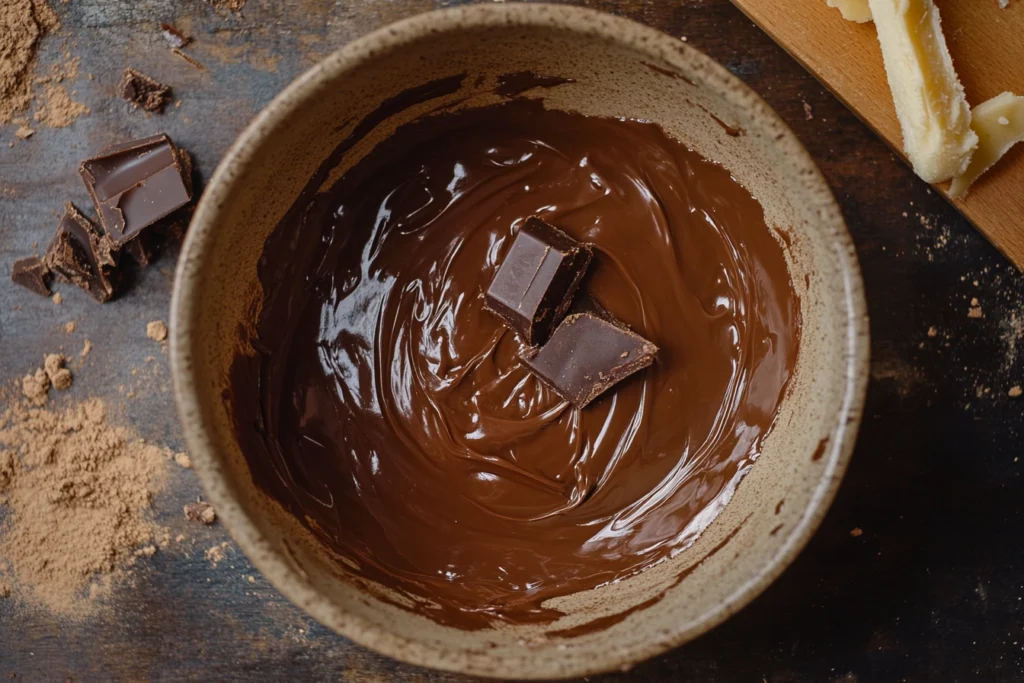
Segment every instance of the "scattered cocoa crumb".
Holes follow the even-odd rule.
[[[146,329],[147,337],[155,341],[160,342],[165,341],[168,335],[168,330],[165,323],[158,320],[148,322]]]
[[[129,102],[136,108],[140,107],[148,112],[161,113],[171,97],[171,88],[129,67],[125,69],[121,84],[121,97]]]
[[[70,389],[72,380],[71,371],[64,367],[65,361],[65,357],[57,353],[50,353],[43,361],[43,369],[48,377],[53,388],[59,391]]]
[[[64,326],[64,330],[66,334],[73,334],[75,331],[77,326],[75,321],[68,321]]]
[[[151,557],[155,555],[157,551],[157,547],[152,545],[148,545],[140,548],[135,551],[134,554],[137,557]]]
[[[933,338],[937,336],[938,332],[936,327],[932,326],[928,329],[927,333],[927,337]]]
[[[44,370],[48,378],[51,385],[58,390],[65,390],[71,387],[72,383],[72,376],[70,370],[64,367],[65,359],[61,354],[48,354],[44,360]]]
[[[51,378],[51,383],[53,387],[59,391],[63,391],[69,389],[72,385],[73,380],[72,373],[66,368],[60,368]]]
[[[151,546],[157,531],[150,518],[151,500],[165,479],[167,457],[163,449],[138,440],[128,429],[106,425],[106,408],[102,401],[93,399],[58,412],[11,402],[0,417],[0,445],[16,456],[5,487],[6,504],[0,554],[9,564],[12,580],[21,598],[70,617],[83,616],[98,605],[87,598],[108,595],[113,574],[134,561],[136,548]]]
[[[80,357],[84,357],[88,356],[91,351],[93,347],[91,340],[87,339],[84,342],[83,347],[80,353]]]
[[[91,110],[86,105],[73,101],[67,89],[62,85],[54,83],[47,83],[44,87],[44,95],[42,104],[35,113],[33,117],[36,122],[42,123],[52,128],[63,128],[69,126],[82,115],[89,114]]]
[[[25,125],[21,125],[15,132],[15,136],[20,139],[23,140],[27,139],[33,135],[35,131],[29,127]]]
[[[247,581],[252,584],[255,584],[256,582],[255,577],[251,575],[248,575],[247,577]]]
[[[968,318],[980,318],[984,317],[983,312],[978,299],[976,298],[972,298],[970,304],[968,312]]]
[[[175,462],[181,467],[185,469],[192,469],[192,464],[190,458],[186,453],[175,453],[174,458]]]
[[[47,375],[50,379],[52,381],[54,374],[64,366],[64,357],[60,354],[47,354],[44,358],[44,362],[43,367]]]
[[[813,110],[811,105],[805,100],[803,102],[803,108],[805,115],[805,120],[813,120],[814,116],[813,115]]]
[[[1012,398],[1016,398],[1021,397],[1024,392],[1021,386],[1017,385],[1010,388],[1008,392],[1008,396]]]
[[[58,305],[62,304],[63,300],[62,294],[59,292],[55,292],[52,297],[53,304]]]
[[[864,533],[863,532],[861,528],[857,527],[858,528],[853,528],[850,532],[850,536],[855,538],[860,536]]]
[[[182,48],[189,44],[192,39],[175,26],[167,23],[161,23],[161,29],[163,37],[172,48]]]
[[[183,509],[186,519],[193,521],[200,521],[207,525],[213,524],[216,520],[216,513],[214,508],[210,503],[201,502],[192,503],[185,505]]]
[[[183,542],[187,538],[182,534],[180,534],[175,537],[175,542],[179,543]]]
[[[44,369],[40,368],[32,373],[25,375],[22,380],[22,391],[23,395],[32,405],[39,406],[46,404],[48,397],[48,392],[50,385],[50,381]]]
[[[225,550],[229,545],[226,541],[218,545],[213,546],[205,552],[205,557],[215,568],[225,557]]]
[[[248,0],[211,0],[212,3],[217,10],[227,10],[233,12],[238,12],[242,10],[247,1]]]

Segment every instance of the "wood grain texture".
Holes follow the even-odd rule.
[[[903,157],[902,138],[888,86],[873,23],[859,24],[843,20],[838,10],[828,7],[824,0],[732,0],[735,4],[799,61]],[[997,0],[937,0],[949,49],[971,106],[1008,90],[1024,95],[1024,1],[1012,0],[1008,8],[1000,9]],[[1024,269],[1024,145],[1017,145],[1003,160],[980,178],[964,199],[949,199],[979,230],[1020,267]],[[946,197],[948,182],[935,186]]]
[[[627,672],[589,678],[595,682],[794,683],[1024,681],[1024,543],[1024,461],[1018,462],[1024,430],[1024,401],[1007,397],[1009,387],[1024,383],[1024,277],[827,90],[726,0],[587,0],[581,4],[625,16],[678,36],[717,60],[765,98],[801,139],[833,188],[858,248],[872,320],[872,376],[858,446],[835,502],[807,549],[763,595],[712,633]],[[166,318],[176,252],[167,253],[114,302],[100,306],[68,286],[61,307],[10,284],[10,263],[53,235],[62,201],[89,202],[77,171],[78,161],[113,141],[165,131],[195,156],[199,177],[208,179],[226,149],[255,113],[315,60],[371,29],[454,0],[249,0],[241,14],[219,13],[208,0],[75,0],[54,3],[63,27],[42,45],[42,70],[65,60],[66,51],[82,60],[79,76],[67,85],[93,112],[66,129],[40,129],[26,142],[13,137],[16,127],[0,128],[0,382],[7,384],[39,364],[41,353],[61,349],[76,355],[86,337],[95,344],[64,400],[98,395],[108,400],[114,417],[155,443],[184,448],[167,380],[167,356],[144,334],[147,321]],[[466,678],[406,666],[365,650],[317,625],[266,582],[232,544],[216,568],[204,558],[205,549],[231,540],[224,527],[184,522],[180,507],[202,493],[193,471],[179,470],[155,501],[158,521],[187,539],[146,561],[115,594],[109,613],[73,622],[21,605],[16,595],[0,601],[0,680],[31,681],[418,681],[452,683]],[[171,84],[182,104],[159,116],[134,111],[115,95],[125,65]],[[201,73],[168,53],[158,27],[169,20],[196,38],[188,50],[208,68]],[[970,299],[978,297],[985,317],[967,318]],[[74,335],[63,332],[67,320],[78,321]]]

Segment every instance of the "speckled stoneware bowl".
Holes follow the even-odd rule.
[[[560,678],[628,667],[706,632],[751,601],[793,560],[817,527],[833,497],[853,446],[866,386],[869,344],[862,284],[852,244],[830,190],[803,147],[770,107],[725,69],[681,41],[635,23],[588,10],[563,6],[492,4],[455,8],[422,15],[379,30],[335,52],[292,84],[257,117],[226,155],[199,204],[179,263],[172,307],[172,359],[176,398],[193,462],[219,515],[245,553],[276,588],[319,621],[367,648],[419,665],[494,677]],[[725,509],[692,548],[634,578],[553,601],[567,615],[554,624],[467,632],[441,626],[374,597],[382,590],[339,577],[338,566],[301,525],[255,487],[234,435],[226,389],[239,329],[262,301],[256,266],[266,238],[312,174],[354,124],[392,95],[417,84],[468,71],[463,90],[443,98],[469,107],[492,103],[497,75],[523,71],[574,79],[575,83],[522,94],[545,99],[546,106],[596,115],[650,119],[706,157],[722,163],[763,203],[769,224],[779,230],[799,297],[803,332],[794,380],[763,453]],[[436,100],[383,122],[347,155],[346,169],[398,125],[443,102]],[[610,627],[573,638],[544,638],[545,630],[564,630],[650,603]],[[745,132],[734,137],[714,117]]]

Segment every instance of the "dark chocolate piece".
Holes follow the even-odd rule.
[[[530,217],[521,227],[486,292],[485,307],[501,317],[511,329],[517,332],[525,343],[535,345],[543,343],[567,310],[592,258],[592,251],[588,245],[578,242],[557,228],[535,217]]]
[[[165,134],[108,147],[97,156],[83,162],[79,171],[98,211],[103,226],[118,249],[142,231],[190,202],[192,194],[190,165]]]
[[[178,214],[161,221],[142,231],[134,238],[129,240],[120,250],[141,266],[148,266],[154,261],[168,244],[182,239],[187,229],[188,221],[188,214]],[[191,157],[185,150],[177,149],[182,169],[182,173],[190,192],[192,187],[192,164]]]
[[[124,75],[121,84],[121,96],[130,102],[136,107],[140,107],[151,112],[162,112],[171,97],[171,88],[129,67],[125,69]]]
[[[150,265],[157,255],[161,245],[158,237],[149,232],[145,232],[134,239],[130,240],[122,249],[122,252],[126,254],[134,261],[142,266],[146,266]]]
[[[548,342],[538,349],[528,349],[522,356],[524,362],[540,379],[560,396],[580,408],[584,407],[608,389],[635,372],[652,364],[658,349],[655,345],[626,328],[612,321],[590,313],[575,313],[566,317],[556,329]]]
[[[15,261],[12,268],[11,279],[14,283],[26,288],[35,293],[45,296],[49,296],[51,292],[48,284],[48,280],[51,274],[49,269],[37,256],[33,256]]]
[[[78,211],[71,203],[67,202],[56,234],[50,244],[44,258],[44,264],[60,278],[84,289],[100,302],[108,301],[113,295],[114,289],[108,271],[116,265],[111,240],[105,235],[101,235],[96,226]]]

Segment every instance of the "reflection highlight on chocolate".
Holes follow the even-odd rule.
[[[299,519],[331,550],[358,566],[355,572],[415,599],[416,611],[444,624],[471,629],[506,623],[551,623],[561,615],[544,601],[630,576],[686,549],[721,511],[760,452],[795,365],[799,333],[798,303],[782,252],[757,201],[720,166],[704,159],[650,124],[547,110],[539,100],[512,99],[500,105],[432,115],[401,127],[327,189],[316,190],[354,141],[342,143],[268,239],[258,272],[265,298],[232,369],[232,401],[239,438],[257,484]],[[622,381],[581,410],[561,398],[522,363],[525,342],[485,307],[485,292],[523,223],[535,214],[594,249],[584,288],[609,314],[658,347],[657,362]],[[428,84],[367,118],[376,123],[397,110],[453,90]],[[356,125],[359,136],[373,125]]]

